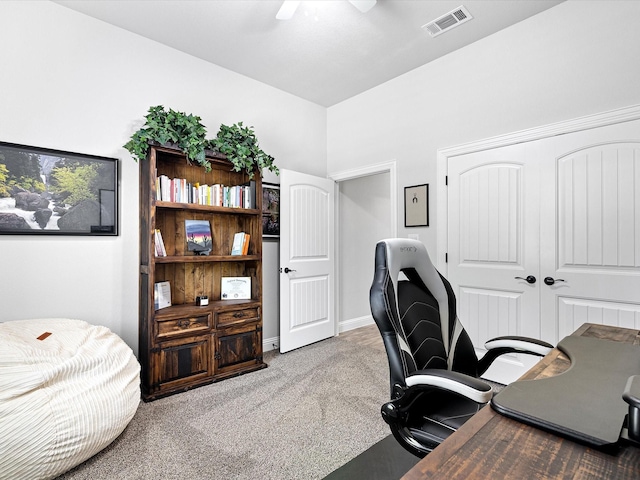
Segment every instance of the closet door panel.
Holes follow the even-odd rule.
[[[540,265],[541,277],[554,279],[553,285],[541,285],[541,315],[554,319],[556,342],[584,323],[599,323],[623,326],[636,324],[637,313],[640,309],[640,160],[640,121],[636,120],[587,130],[548,139],[542,143],[544,154],[541,171],[541,236]]]
[[[494,335],[526,335],[555,343],[587,322],[638,328],[640,316],[640,120],[632,120],[550,137],[448,157],[447,169],[448,177],[448,277],[458,297],[461,321],[468,330],[479,355],[485,353],[481,345]],[[524,372],[532,357],[503,358],[487,377],[506,383],[513,380],[519,367]],[[535,284],[524,281],[530,275],[536,278]]]
[[[541,332],[539,309],[539,281],[530,283],[525,280],[529,275],[538,278],[539,246],[539,231],[538,166],[529,146],[515,145],[461,156],[450,160],[448,173],[449,181],[448,193],[449,217],[448,279],[452,284],[458,300],[458,316],[468,332],[479,356],[485,355],[484,343],[491,338],[504,335],[518,335],[540,338]],[[484,376],[506,383],[515,380],[531,367],[539,359],[523,355],[504,355],[495,364]]]

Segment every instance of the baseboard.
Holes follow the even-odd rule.
[[[358,317],[340,322],[338,326],[338,332],[341,333],[362,327],[374,324],[372,316],[368,315],[366,316]],[[279,349],[279,336],[263,339],[263,352]]]
[[[279,336],[263,339],[263,352],[280,349],[279,348]]]
[[[340,322],[338,326],[338,332],[341,333],[351,330],[370,325],[374,324],[374,321],[371,315],[359,317]]]

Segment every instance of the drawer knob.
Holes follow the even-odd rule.
[[[186,328],[189,327],[190,323],[191,323],[190,320],[186,319],[182,319],[177,322],[178,327],[182,328]]]
[[[243,318],[245,316],[244,312],[237,312],[235,313],[234,313],[233,317],[236,318]]]

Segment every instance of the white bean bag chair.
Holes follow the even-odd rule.
[[[66,319],[16,320],[0,324],[0,479],[47,479],[54,478],[84,461],[110,444],[124,429],[133,417],[140,402],[139,372],[140,367],[131,349],[119,337],[103,326],[93,326],[83,321]]]

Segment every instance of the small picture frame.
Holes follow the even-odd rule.
[[[422,185],[418,185],[405,187],[404,191],[405,215],[405,227],[416,227],[429,226],[429,184],[424,184]]]
[[[168,307],[172,305],[171,300],[171,291],[170,282],[166,281],[154,283],[154,309],[157,310]]]
[[[221,300],[232,300],[251,299],[251,277],[221,277]]]
[[[280,234],[280,221],[279,217],[280,211],[280,184],[263,183],[262,188],[263,193],[262,212],[262,230],[263,238],[279,238]]]
[[[209,220],[193,220],[187,219],[185,222],[185,229],[186,233],[187,249],[197,255],[209,255],[212,249],[212,236]]]

